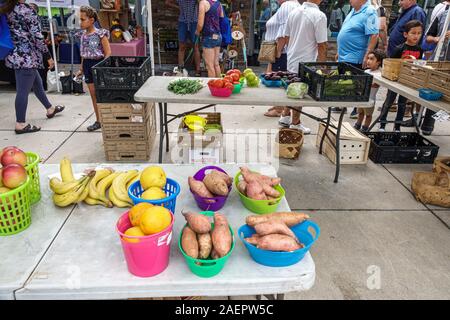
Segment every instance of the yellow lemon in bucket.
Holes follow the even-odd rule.
[[[150,187],[150,188],[143,192],[141,196],[142,199],[149,200],[157,200],[161,199],[166,198],[166,196],[165,192],[161,189],[157,187]]]
[[[140,229],[147,235],[149,235],[161,232],[169,226],[171,222],[171,215],[169,210],[163,207],[159,206],[153,206],[153,207],[146,209],[144,213],[142,214],[140,224]]]
[[[137,227],[132,227],[126,230],[124,234],[130,236],[136,237],[137,236],[145,236],[145,235],[140,228],[140,227],[135,226]],[[131,238],[123,237],[124,240],[131,243],[138,243],[139,241],[139,239],[135,239]]]
[[[139,226],[140,224],[140,218],[142,214],[143,214],[145,210],[153,206],[152,204],[144,202],[140,203],[139,203],[131,208],[129,212],[129,219],[132,225],[135,226]]]

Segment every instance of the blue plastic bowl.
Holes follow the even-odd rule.
[[[248,250],[250,255],[257,263],[271,267],[284,267],[293,265],[302,260],[313,244],[318,238],[320,234],[320,228],[316,223],[307,220],[300,224],[294,226],[290,228],[305,247],[291,252],[280,252],[264,250],[260,249],[244,240],[244,238],[250,237],[257,232],[251,227],[246,224],[240,227],[238,231],[238,235]],[[315,231],[315,237],[308,231],[311,226]]]
[[[168,197],[162,199],[156,200],[149,200],[141,199],[140,197],[144,191],[139,181],[137,181],[131,185],[128,191],[128,195],[132,200],[135,205],[142,202],[150,203],[150,204],[162,206],[168,209],[172,212],[175,213],[176,199],[180,191],[180,185],[174,180],[167,178],[165,187],[163,189]]]
[[[265,80],[264,76],[262,74],[260,77],[261,82],[267,87],[281,87],[282,85],[282,81],[280,80]]]
[[[424,99],[430,101],[437,101],[441,99],[443,95],[442,93],[437,91],[425,88],[421,88],[423,89],[419,89],[419,96]]]

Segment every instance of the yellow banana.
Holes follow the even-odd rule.
[[[84,200],[84,202],[90,205],[102,205],[106,207],[112,207],[108,205],[102,201],[101,201],[97,199],[93,199],[89,197],[86,197]]]
[[[108,200],[104,195],[102,196],[99,191],[96,185],[100,182],[99,181],[108,176],[112,174],[112,171],[109,169],[101,169],[96,171],[94,176],[89,185],[89,197],[93,199],[97,199],[102,201],[108,204]]]
[[[72,169],[71,161],[68,158],[64,157],[60,162],[60,171],[62,182],[70,182],[75,180]]]
[[[109,190],[109,198],[114,205],[115,206],[119,208],[130,207],[131,207],[131,204],[127,202],[123,201],[122,201],[119,199],[117,197],[114,191],[114,184]]]
[[[129,196],[128,195],[128,191],[126,187],[127,183],[138,175],[138,171],[136,170],[130,170],[121,174],[115,179],[114,180],[112,186],[114,190],[114,193],[119,200],[132,204],[132,202]]]
[[[119,176],[121,172],[115,172],[111,174],[99,181],[97,185],[97,189],[100,195],[106,197],[106,191],[112,184],[113,180]]]
[[[138,181],[139,179],[140,181],[140,174],[138,174],[138,175],[127,183],[126,189],[128,190],[134,182]]]
[[[53,201],[57,206],[62,207],[66,207],[77,202],[79,197],[83,192],[89,182],[89,177],[85,176],[82,183],[75,189],[62,195],[56,194],[53,195]]]
[[[80,185],[82,181],[83,178],[69,182],[62,182],[60,179],[56,178],[52,178],[51,180],[50,178],[49,186],[51,190],[55,193],[60,194],[64,194],[74,189]]]
[[[83,192],[80,195],[77,200],[77,203],[79,203],[83,201],[88,197],[89,193],[89,184],[92,178],[93,177],[89,177],[88,180],[89,180],[84,188]]]

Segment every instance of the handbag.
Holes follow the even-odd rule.
[[[10,53],[13,50],[14,46],[11,38],[10,31],[7,21],[6,15],[2,14],[0,14],[0,60],[2,60],[6,58]]]
[[[261,62],[274,63],[276,60],[276,56],[277,46],[276,41],[263,41],[261,45],[258,57],[258,61]]]

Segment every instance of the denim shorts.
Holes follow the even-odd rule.
[[[187,43],[189,40],[193,45],[195,42],[196,38],[195,31],[196,33],[197,24],[196,22],[192,23],[179,22],[178,25],[178,38],[180,43]]]
[[[202,41],[202,47],[212,49],[212,48],[221,47],[222,41],[222,37],[219,33],[217,39],[213,39],[213,35],[209,36],[203,36]]]
[[[94,82],[92,71],[92,68],[97,64],[103,60],[104,59],[93,60],[95,59],[83,59],[83,72],[85,80],[85,83],[90,84]]]

